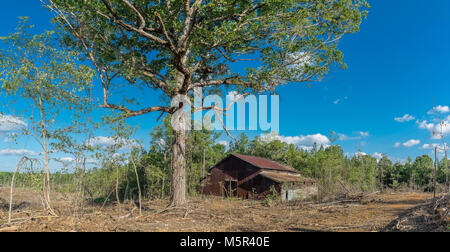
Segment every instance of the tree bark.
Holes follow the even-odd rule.
[[[188,184],[187,186],[189,195],[192,195],[192,187],[193,171],[193,146],[189,147],[192,148],[190,152],[189,170]]]
[[[206,176],[205,174],[206,174],[205,168],[206,164],[206,153],[205,148],[203,148],[202,153],[202,172],[201,179],[204,180]],[[205,186],[201,185],[201,192],[203,196],[204,191],[204,187]]]
[[[443,165],[444,163],[444,165],[443,169],[446,174],[446,177],[445,184],[447,187],[447,192],[450,196],[450,191],[449,176],[448,157],[446,144],[443,140],[444,153],[444,157],[445,159]]]
[[[10,187],[10,196],[9,203],[8,220],[8,224],[12,223],[11,222],[12,214],[13,193],[14,189],[14,184],[16,175],[19,171],[19,170],[24,162],[26,161],[26,158],[24,156],[19,162],[16,168],[16,170],[13,174]]]
[[[205,153],[205,148],[203,148],[202,159],[202,178],[206,177],[205,176],[205,165],[206,163],[205,160],[206,162],[205,158],[206,160]]]
[[[380,167],[380,192],[383,193],[384,186],[383,182],[384,184],[383,179],[383,169],[384,168]]]
[[[171,166],[173,172],[172,175],[172,182],[171,207],[178,207],[186,205],[186,165],[185,160],[186,130],[180,130],[178,131],[174,130],[173,133],[174,136],[172,146],[172,157]]]
[[[118,165],[114,163],[114,164],[116,167],[116,180],[115,191],[117,204],[120,205],[121,201],[120,203],[119,192],[119,167]]]
[[[437,168],[438,164],[437,153],[438,150],[436,145],[435,150],[435,163],[434,167],[433,184],[433,198],[436,198],[436,194],[437,178]]]
[[[139,177],[136,164],[134,161],[133,154],[134,153],[130,152],[130,158],[132,162],[133,165],[136,178],[139,196],[139,207],[140,217],[142,214],[142,196],[140,184]]]
[[[47,210],[47,212],[48,210],[51,214],[56,215],[53,210],[51,206],[51,199],[50,194],[51,190],[50,183],[50,174],[49,165],[48,148],[46,131],[45,116],[44,108],[41,96],[40,95],[38,96],[39,102],[39,108],[41,119],[40,117],[41,131],[42,144],[44,155],[44,164],[45,170],[44,181],[43,190],[44,198]]]

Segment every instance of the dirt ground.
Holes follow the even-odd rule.
[[[134,202],[119,205],[85,204],[82,209],[75,210],[71,195],[57,194],[53,195],[53,205],[59,217],[45,217],[42,211],[42,204],[37,193],[26,190],[17,190],[14,196],[14,209],[11,224],[7,224],[9,188],[0,188],[0,231],[47,231],[78,232],[105,231],[109,232],[124,231],[151,231],[164,232],[168,231],[205,232],[215,231],[222,232],[238,232],[242,231],[257,232],[271,232],[286,231],[291,232],[314,231],[331,231],[335,232],[352,231],[398,231],[392,228],[398,218],[402,218],[415,209],[425,208],[431,201],[432,195],[424,193],[399,193],[372,195],[356,202],[333,202],[320,204],[310,203],[300,203],[278,204],[274,206],[264,206],[260,201],[247,201],[235,199],[224,199],[213,197],[198,198],[190,199],[187,209],[172,209],[164,211],[168,203],[164,200],[147,201],[143,203],[142,215]],[[424,228],[428,231],[449,231],[450,220],[441,226]]]

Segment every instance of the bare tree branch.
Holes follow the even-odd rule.
[[[137,28],[133,26],[122,21],[122,20],[113,10],[106,0],[102,0],[103,3],[109,12],[111,16],[110,20],[115,23],[123,27],[127,30],[129,31],[133,31],[145,37],[162,45],[165,45],[170,47],[170,42],[162,39],[145,31],[141,24],[141,28]],[[102,16],[108,16],[103,14]]]

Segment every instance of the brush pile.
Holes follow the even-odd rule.
[[[433,202],[432,207],[429,211],[430,215],[426,217],[429,224],[434,225],[441,226],[446,224],[449,225],[450,223],[450,195],[446,195],[439,198]]]
[[[411,209],[389,224],[383,231],[417,232],[450,232],[450,195],[444,195],[444,196],[431,200],[431,202]]]

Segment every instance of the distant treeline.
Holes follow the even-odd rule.
[[[187,192],[191,195],[197,194],[201,185],[201,178],[208,174],[208,169],[232,152],[263,157],[289,165],[299,171],[304,176],[316,179],[319,185],[319,191],[322,198],[334,197],[351,192],[368,192],[387,189],[411,189],[425,191],[433,191],[434,161],[427,155],[419,156],[413,161],[410,157],[406,163],[394,163],[385,155],[379,160],[369,155],[357,154],[350,157],[344,154],[343,149],[337,145],[332,145],[328,147],[314,146],[310,150],[276,140],[268,142],[256,136],[252,141],[243,133],[227,147],[223,144],[216,142],[220,135],[212,131],[189,131],[187,142],[186,154],[187,168]],[[171,190],[170,150],[172,139],[170,125],[166,119],[164,125],[156,127],[152,132],[152,141],[148,150],[136,149],[132,151],[132,160],[129,153],[119,158],[117,154],[105,157],[98,166],[85,172],[78,171],[70,174],[56,173],[51,175],[52,188],[56,190],[73,191],[77,188],[75,184],[79,182],[85,195],[95,200],[103,200],[107,199],[116,200],[137,199],[138,189],[137,176],[144,198],[164,198],[169,197]],[[16,186],[39,188],[42,184],[42,173],[21,173],[16,178]],[[446,163],[443,159],[438,165],[437,176],[438,190],[444,186],[446,181]],[[0,183],[7,186],[10,182],[13,173],[2,172],[0,176]]]
[[[43,172],[33,172],[27,171],[16,174],[15,181],[15,188],[30,188],[38,190],[42,190],[43,176]],[[51,174],[51,183],[54,187],[53,189],[57,191],[66,192],[74,192],[74,187],[72,186],[74,182],[74,174],[57,172]],[[13,172],[0,172],[0,186],[10,186],[12,178],[14,174]]]

